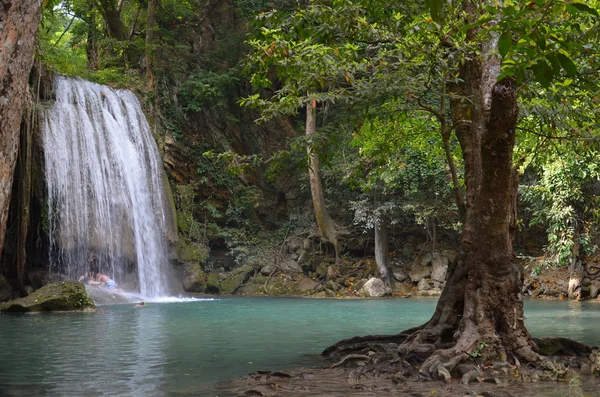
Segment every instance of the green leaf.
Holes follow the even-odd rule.
[[[555,55],[557,54],[548,54],[546,57],[553,69],[555,75],[559,75],[558,74],[560,71],[561,66],[557,56]]]
[[[531,67],[534,73],[536,80],[545,88],[549,87],[554,75],[553,69],[543,60],[538,60],[538,62]]]
[[[589,13],[597,17],[599,16],[599,15],[598,11],[591,7],[583,3],[579,3],[576,2],[569,4],[573,7],[579,10],[580,11]]]
[[[507,32],[505,32],[500,36],[499,40],[498,45],[499,52],[502,58],[505,58],[508,53],[509,53],[512,46],[512,37],[511,33]]]
[[[569,57],[562,53],[557,53],[557,57],[562,67],[566,72],[568,76],[572,77],[576,75],[577,75],[577,67]]]
[[[437,23],[441,25],[443,25],[444,21],[444,0],[427,0],[427,5],[429,9],[432,19]]]

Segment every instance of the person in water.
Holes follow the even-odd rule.
[[[114,290],[114,292],[122,293],[123,291],[119,289],[117,289],[117,285],[115,281],[110,278],[109,276],[99,273],[98,272],[95,279],[88,282],[88,285],[105,285],[109,289]]]
[[[147,306],[145,301],[141,301],[141,302],[135,305],[135,307],[145,307]]]

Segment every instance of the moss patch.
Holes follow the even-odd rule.
[[[226,294],[232,294],[247,280],[249,275],[252,270],[249,266],[243,266],[226,273],[210,273],[207,278],[206,293]]]
[[[195,262],[202,263],[208,258],[209,252],[209,248],[203,244],[195,243],[191,242],[185,238],[180,237],[177,242],[176,246],[178,259],[183,262]]]
[[[72,281],[66,281],[47,285],[35,291],[25,298],[16,299],[0,305],[0,312],[35,312],[58,311],[81,311],[95,309],[95,305],[87,293],[83,284]]]

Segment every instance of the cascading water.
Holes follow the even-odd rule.
[[[117,281],[137,285],[142,296],[151,297],[168,295],[166,227],[162,173],[162,166],[156,144],[138,100],[131,91],[119,90],[74,78],[56,76],[54,80],[56,103],[41,114],[48,200],[48,223],[50,228],[51,262],[71,278],[76,278],[88,271],[99,271],[108,274]]]

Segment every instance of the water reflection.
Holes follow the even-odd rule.
[[[0,315],[0,395],[31,396],[74,396],[127,395],[161,396],[181,393],[200,396],[221,395],[210,392],[217,382],[244,375],[257,369],[274,370],[323,365],[317,356],[323,349],[341,339],[358,335],[392,333],[421,324],[429,319],[435,308],[436,300],[381,300],[359,301],[333,300],[227,298],[222,300],[172,303],[151,303],[146,308],[134,308],[133,304],[104,307],[93,313],[14,316]],[[600,334],[596,330],[600,315],[600,305],[583,302],[527,301],[525,309],[527,327],[535,337],[558,336],[573,338],[585,343],[600,345]]]

